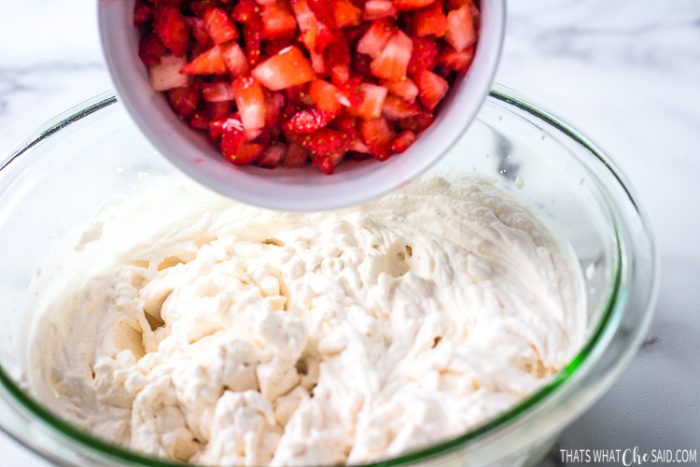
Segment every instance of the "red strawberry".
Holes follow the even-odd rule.
[[[185,17],[185,20],[189,26],[192,34],[199,45],[206,46],[204,47],[209,48],[213,45],[210,38],[209,34],[206,29],[204,20],[194,17]]]
[[[325,127],[329,124],[333,117],[332,115],[316,108],[302,110],[294,114],[285,124],[286,130],[296,134],[310,134],[320,129]]]
[[[469,6],[465,5],[458,9],[450,11],[447,15],[447,27],[445,35],[445,39],[456,51],[462,51],[476,42],[476,34],[475,27],[471,11]]]
[[[361,84],[362,100],[358,105],[350,107],[350,114],[368,119],[377,118],[381,116],[382,109],[387,93],[387,89],[381,86],[366,83]]]
[[[262,24],[261,18],[257,17],[244,24],[243,31],[247,58],[250,66],[255,66],[261,59]]]
[[[152,5],[143,0],[137,0],[135,3],[133,13],[133,22],[134,26],[139,26],[145,23],[151,19],[153,13],[153,9]]]
[[[309,87],[308,84],[299,84],[301,85],[292,86],[285,89],[284,91],[287,101],[295,104],[301,106],[312,105],[313,103],[309,95],[308,90]]]
[[[386,160],[390,155],[390,145],[394,138],[394,133],[389,126],[385,118],[380,117],[375,119],[363,120],[360,123],[360,136],[363,142],[368,145],[373,156],[379,160]]]
[[[224,101],[220,102],[205,102],[204,107],[207,114],[210,120],[214,120],[225,119],[231,113],[232,103],[228,101]]]
[[[304,148],[308,150],[312,158],[319,157],[326,157],[344,153],[348,147],[348,141],[345,135],[335,130],[328,128],[322,128],[315,132],[302,138],[300,142]]]
[[[216,143],[221,137],[223,130],[223,124],[226,119],[224,118],[214,120],[210,120],[208,137],[211,142]]]
[[[293,142],[288,145],[288,150],[284,160],[284,166],[290,168],[295,168],[304,167],[308,161],[309,153],[301,144]]]
[[[243,143],[238,149],[235,154],[232,154],[226,158],[236,165],[246,165],[251,164],[261,157],[266,148],[265,145],[258,143]]]
[[[154,30],[163,45],[178,55],[183,55],[187,52],[187,48],[189,40],[189,33],[188,26],[178,8],[171,6],[158,4],[154,11]]]
[[[413,52],[408,67],[408,73],[414,76],[418,76],[422,71],[426,70],[430,71],[433,70],[436,64],[436,59],[439,51],[439,47],[435,39],[426,37],[413,37]]]
[[[330,44],[329,44],[324,53],[324,59],[325,67],[330,73],[332,81],[336,84],[340,84],[344,83],[349,79],[350,71],[350,64],[351,60],[349,47],[347,42],[343,36],[339,35],[337,39]]]
[[[457,51],[449,45],[446,45],[437,58],[437,63],[449,69],[464,73],[470,66],[474,56],[475,49],[473,45],[460,52]]]
[[[160,63],[160,57],[166,53],[166,49],[154,35],[144,35],[140,37],[139,46],[139,51],[138,53],[141,60],[146,66],[152,66]]]
[[[209,35],[215,44],[222,44],[237,39],[239,36],[238,31],[226,12],[220,8],[210,8],[205,11],[203,17],[205,27]]]
[[[222,57],[219,46],[215,46],[194,58],[191,62],[184,66],[181,71],[186,74],[191,75],[225,74],[229,71]]]
[[[326,174],[329,175],[333,174],[336,166],[344,159],[345,152],[338,152],[323,156],[312,156],[312,163],[320,170]]]
[[[309,52],[311,60],[311,65],[313,69],[317,76],[325,76],[327,73],[325,59],[324,54],[312,51]]]
[[[168,101],[175,112],[182,117],[186,117],[192,114],[196,109],[199,102],[199,92],[197,88],[193,86],[186,87],[175,88],[168,91]]]
[[[357,52],[369,55],[374,58],[380,55],[381,52],[397,30],[394,24],[389,19],[380,19],[382,20],[375,21],[359,41],[357,45]]]
[[[410,59],[411,60],[413,44],[411,38],[401,31],[397,31],[390,39],[377,57],[371,62],[371,71],[374,76],[393,81],[397,81],[406,77],[407,70]]]
[[[398,120],[408,118],[417,115],[422,111],[418,104],[408,102],[400,98],[391,95],[386,97],[383,105],[382,112],[385,117],[390,120]]]
[[[297,27],[297,22],[288,4],[283,1],[275,3],[265,4],[262,13],[263,35],[264,39],[288,39],[293,37]]]
[[[253,69],[252,74],[259,82],[269,89],[275,91],[283,89],[308,82],[315,78],[314,71],[306,58],[300,50],[294,46],[290,46],[280,52],[276,55],[268,59]]]
[[[336,86],[323,80],[316,80],[311,83],[309,87],[309,96],[316,106],[319,109],[330,114],[335,115],[340,111],[341,105],[338,99],[339,92]]]
[[[432,4],[436,0],[393,0],[394,5],[400,10],[415,10],[422,9]]]
[[[266,106],[263,88],[256,80],[251,77],[239,77],[234,81],[232,85],[236,103],[244,128],[248,131],[255,132],[253,131],[261,129],[265,126]]]
[[[345,28],[351,26],[355,26],[360,24],[362,19],[362,10],[354,5],[351,0],[333,0],[333,10],[334,22],[338,28]]]
[[[283,143],[278,143],[270,146],[264,151],[261,158],[258,162],[258,165],[265,168],[272,169],[276,167],[284,160],[286,155],[287,155],[288,149],[287,145]]]
[[[284,96],[280,93],[270,93],[266,98],[266,111],[265,128],[270,128],[277,127],[278,122],[285,104],[285,100]]]
[[[209,130],[210,120],[204,112],[196,111],[188,118],[188,125],[192,128],[202,130]]]
[[[364,3],[363,19],[370,21],[388,17],[395,17],[398,15],[398,11],[391,0],[369,0]]]
[[[418,78],[419,96],[422,104],[429,110],[434,110],[445,95],[449,87],[448,83],[443,78],[432,72],[428,71],[423,71]]]
[[[399,97],[408,102],[413,102],[418,95],[418,89],[414,82],[408,78],[402,80],[393,82],[387,81],[381,81],[382,86],[386,87],[390,93]]]
[[[308,0],[292,0],[292,6],[300,30],[302,33],[302,40],[309,51],[321,53],[333,39],[333,34],[327,25],[320,21],[310,7]]]
[[[257,19],[260,15],[261,9],[258,3],[254,0],[239,0],[233,9],[231,15],[235,22],[244,24]]]
[[[403,152],[415,142],[416,138],[416,134],[411,131],[403,131],[392,141],[391,146],[391,151],[398,154]]]
[[[332,1],[326,0],[307,0],[308,5],[311,10],[314,14],[318,21],[323,23],[330,28],[334,28],[336,27],[332,5]]]
[[[204,101],[211,102],[217,102],[230,101],[234,100],[234,95],[230,83],[226,82],[218,82],[214,83],[202,83],[202,97]]]
[[[434,122],[434,118],[433,114],[426,112],[422,112],[415,116],[402,120],[398,122],[400,127],[404,130],[413,131],[411,132],[417,133],[421,132],[428,128]]]
[[[371,70],[370,65],[372,60],[371,57],[365,54],[356,54],[352,59],[352,71],[354,74],[358,74],[364,77],[368,77],[371,76]]]
[[[249,71],[248,61],[245,54],[238,43],[234,42],[219,46],[222,58],[227,67],[234,76],[246,75]]]
[[[357,118],[346,113],[343,113],[335,119],[331,124],[332,128],[337,130],[341,132],[342,134],[347,135],[350,140],[354,139],[358,136],[358,132],[357,125],[358,118]]]
[[[160,57],[160,63],[149,67],[149,76],[151,88],[155,91],[163,91],[174,88],[183,87],[188,85],[188,77],[180,72],[185,63],[184,57],[170,54]]]
[[[339,93],[339,102],[346,107],[356,108],[360,106],[364,99],[364,94],[362,88],[362,77],[358,76],[351,76],[347,82],[338,85]]]
[[[444,36],[447,26],[447,19],[443,10],[442,0],[438,0],[432,5],[427,8],[416,13],[414,19],[414,27],[416,35],[421,36],[433,35],[437,37],[441,37]]]

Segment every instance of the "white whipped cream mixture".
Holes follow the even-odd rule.
[[[486,180],[472,177],[426,178],[366,206],[338,212],[311,214],[277,213],[240,205],[191,185],[163,186],[147,197],[108,204],[68,247],[49,258],[36,282],[32,313],[39,317],[32,332],[29,383],[33,394],[62,417],[99,436],[144,453],[197,463],[227,465],[312,465],[368,461],[395,456],[462,433],[513,406],[538,389],[573,357],[585,340],[587,319],[582,276],[569,245],[557,241],[532,212]]]

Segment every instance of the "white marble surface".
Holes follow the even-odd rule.
[[[633,182],[652,215],[661,251],[662,289],[654,323],[641,351],[613,389],[560,437],[560,448],[700,448],[700,206],[700,153],[700,0],[511,0],[507,41],[497,81],[516,89],[559,114],[609,151]],[[111,86],[100,55],[95,25],[93,0],[25,0],[0,14],[0,153],[4,151],[47,119]],[[29,466],[46,464],[4,436],[0,436],[0,466]],[[550,456],[550,465],[562,465],[557,451]]]

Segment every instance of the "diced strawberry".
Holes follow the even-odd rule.
[[[392,0],[398,10],[415,10],[422,9],[432,4],[436,0]]]
[[[349,47],[347,42],[343,36],[339,35],[337,39],[328,45],[324,53],[324,62],[326,70],[330,73],[332,81],[337,85],[344,83],[349,79],[350,73],[350,64],[351,60]]]
[[[243,33],[246,49],[246,55],[250,66],[255,66],[262,58],[261,50],[262,32],[262,20],[258,17],[257,17],[244,24]]]
[[[357,138],[353,140],[352,141],[349,146],[349,150],[354,152],[367,154],[371,155],[372,151],[370,147],[368,146],[358,138]]]
[[[266,98],[266,111],[265,128],[271,128],[276,127],[280,118],[283,109],[285,105],[285,100],[284,96],[280,93],[270,93]]]
[[[318,53],[314,51],[310,51],[311,65],[313,69],[317,76],[326,76],[327,72],[325,60],[324,53]]]
[[[410,102],[414,102],[416,97],[418,96],[418,88],[412,80],[408,78],[402,80],[393,82],[387,81],[382,81],[381,85],[387,88],[390,93],[397,96],[406,101]]]
[[[387,93],[387,89],[381,86],[365,83],[361,85],[361,89],[363,98],[359,105],[350,108],[350,114],[367,119],[377,118],[381,116],[382,110]]]
[[[154,35],[142,35],[139,41],[139,51],[138,53],[141,60],[146,66],[152,66],[160,63],[160,57],[166,53],[166,49]]]
[[[190,75],[199,75],[224,74],[229,71],[222,57],[219,46],[215,46],[196,57],[190,62],[182,68],[181,72]]]
[[[344,153],[347,150],[349,142],[344,134],[329,128],[323,128],[311,134],[304,136],[300,142],[309,152],[312,158],[319,157],[325,157]]]
[[[197,108],[199,101],[199,90],[194,86],[190,86],[188,87],[183,87],[171,89],[167,92],[168,100],[171,106],[178,116],[186,117],[192,114]]]
[[[336,86],[323,80],[316,80],[311,83],[309,87],[309,96],[316,106],[319,109],[330,114],[335,115],[340,111],[341,107],[338,97],[339,92]]]
[[[369,21],[377,20],[383,18],[391,17],[395,18],[398,14],[398,11],[391,0],[369,0],[364,3],[363,19]]]
[[[192,34],[198,44],[209,48],[213,45],[209,34],[206,29],[204,20],[196,17],[185,17],[185,20],[189,26]]]
[[[307,0],[308,5],[311,10],[314,14],[318,21],[319,21],[331,28],[335,28],[336,27],[332,5],[332,0]]]
[[[362,141],[368,145],[373,156],[379,160],[386,160],[390,155],[390,146],[395,136],[388,123],[385,118],[381,117],[375,119],[363,120],[360,123],[360,136]]]
[[[188,118],[188,125],[192,128],[202,130],[209,130],[210,121],[206,114],[200,111],[196,111]]]
[[[215,120],[210,120],[208,138],[211,142],[215,143],[219,141],[221,137],[223,130],[223,124],[227,118],[222,118]]]
[[[437,59],[437,63],[449,69],[460,72],[465,72],[470,66],[474,56],[475,49],[473,45],[460,52],[457,51],[449,45],[446,45],[440,53]]]
[[[248,165],[253,163],[261,157],[266,148],[265,145],[258,143],[243,143],[238,149],[235,154],[232,154],[226,158],[236,165]]]
[[[295,104],[296,105],[303,106],[312,105],[313,103],[308,93],[308,84],[299,84],[301,85],[292,86],[285,89],[284,91],[287,101]]]
[[[291,132],[297,134],[310,134],[320,129],[325,127],[329,124],[333,117],[333,115],[316,108],[302,110],[293,115],[285,124],[286,129]]]
[[[134,26],[139,26],[145,23],[151,19],[153,12],[153,8],[151,4],[143,0],[137,0],[135,3],[133,13],[133,22]]]
[[[237,39],[239,35],[238,31],[226,12],[220,8],[211,8],[206,10],[203,17],[206,30],[215,44],[222,44]]]
[[[365,54],[356,54],[352,59],[352,72],[360,75],[364,77],[368,77],[371,76],[371,57]]]
[[[419,96],[422,104],[429,110],[434,110],[447,92],[449,87],[448,83],[441,76],[429,71],[423,71],[418,78]]]
[[[472,15],[469,6],[465,5],[458,9],[450,11],[447,15],[447,27],[445,35],[445,39],[456,51],[462,51],[476,42],[476,32]]]
[[[337,86],[339,90],[339,101],[343,106],[353,108],[358,108],[362,103],[365,98],[362,87],[363,85],[361,76],[351,76],[348,81]]]
[[[417,133],[421,132],[428,128],[434,122],[434,118],[433,114],[426,112],[422,112],[415,116],[399,121],[399,126],[404,130],[413,131],[411,132]]]
[[[293,37],[297,27],[297,22],[288,4],[282,0],[276,3],[270,3],[265,5],[262,12],[263,38],[268,39],[287,39]]]
[[[397,81],[406,77],[407,70],[410,59],[411,60],[413,44],[411,38],[401,31],[397,31],[390,39],[377,57],[371,62],[371,71],[374,76],[393,81]]]
[[[232,106],[232,102],[228,101],[222,101],[220,102],[205,102],[204,105],[205,110],[210,120],[215,120],[224,119],[230,115]]]
[[[265,126],[266,107],[265,98],[262,86],[253,77],[240,77],[233,81],[232,85],[236,103],[243,125],[246,130],[253,131],[261,129]]]
[[[211,102],[217,102],[230,101],[234,100],[233,90],[229,82],[218,82],[214,83],[202,83],[202,97],[204,101]]]
[[[219,46],[221,52],[221,56],[226,66],[234,76],[246,75],[249,71],[249,68],[247,59],[239,44],[235,42]]]
[[[154,11],[154,30],[163,45],[178,55],[183,55],[187,52],[187,48],[189,40],[189,33],[188,26],[178,8],[168,5],[162,5],[158,4]]]
[[[351,139],[357,138],[358,134],[357,124],[358,118],[350,115],[346,113],[343,113],[335,119],[331,124],[332,128],[337,130],[346,135]]]
[[[235,114],[224,120],[221,127],[221,147],[224,157],[230,159],[235,158],[238,151],[245,141],[245,134],[243,125],[239,114]]]
[[[434,39],[429,37],[413,37],[413,52],[408,67],[408,73],[415,77],[425,70],[432,71],[436,64],[436,60],[439,50],[438,42]]]
[[[351,0],[333,0],[333,12],[335,24],[339,28],[345,28],[351,26],[355,26],[361,24],[363,11],[354,5]]]
[[[382,110],[383,115],[390,120],[398,120],[408,118],[417,115],[422,111],[418,104],[408,102],[400,98],[390,95],[385,98]]]
[[[333,39],[333,34],[329,27],[318,19],[310,7],[308,0],[292,0],[292,6],[299,28],[302,33],[302,40],[308,50],[313,52],[322,53],[327,46]]]
[[[258,165],[265,168],[272,169],[276,167],[284,160],[286,155],[287,155],[288,149],[287,145],[283,143],[278,143],[270,146],[265,150],[262,156],[258,162]]]
[[[392,141],[391,146],[391,151],[395,153],[402,153],[410,147],[414,143],[416,139],[416,134],[411,131],[403,131]]]
[[[165,91],[173,88],[177,88],[187,86],[188,82],[188,77],[180,72],[181,68],[185,65],[185,60],[184,56],[169,55],[160,56],[160,63],[149,68],[149,76],[151,88],[155,91]]]
[[[443,37],[447,27],[447,19],[443,9],[442,0],[438,0],[426,9],[416,12],[414,20],[414,26],[415,34],[419,36],[424,36],[433,35],[437,37]]]
[[[234,7],[231,14],[232,17],[236,22],[244,24],[255,20],[260,17],[261,7],[255,0],[239,0]]]
[[[356,50],[360,53],[367,54],[374,58],[380,55],[381,52],[397,30],[396,26],[388,19],[382,19],[374,22],[371,26],[358,42]]]
[[[253,69],[252,74],[259,82],[267,88],[274,91],[283,89],[308,82],[315,78],[314,71],[306,58],[300,50],[294,46],[290,46],[280,52],[276,55],[266,60]]]
[[[301,144],[293,142],[288,145],[288,149],[284,161],[284,166],[290,168],[297,168],[304,167],[307,163],[309,156],[308,152]]]
[[[322,156],[312,156],[312,163],[320,170],[325,174],[330,175],[334,173],[335,167],[344,159],[345,152],[337,152]]]

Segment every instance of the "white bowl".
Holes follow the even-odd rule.
[[[281,167],[271,170],[252,166],[236,167],[224,160],[216,149],[199,133],[190,129],[177,117],[161,94],[151,89],[146,69],[138,57],[139,33],[132,23],[134,1],[98,0],[98,20],[103,53],[118,96],[139,128],[155,148],[178,168],[195,180],[222,194],[246,203],[273,209],[304,211],[333,209],[364,202],[393,190],[422,173],[445,154],[475,117],[491,87],[501,52],[505,25],[505,0],[482,0],[480,34],[473,63],[467,75],[453,86],[442,105],[434,124],[419,136],[416,142],[403,154],[394,156],[382,163],[372,160],[342,163],[332,176],[323,175],[316,168],[286,169]]]

